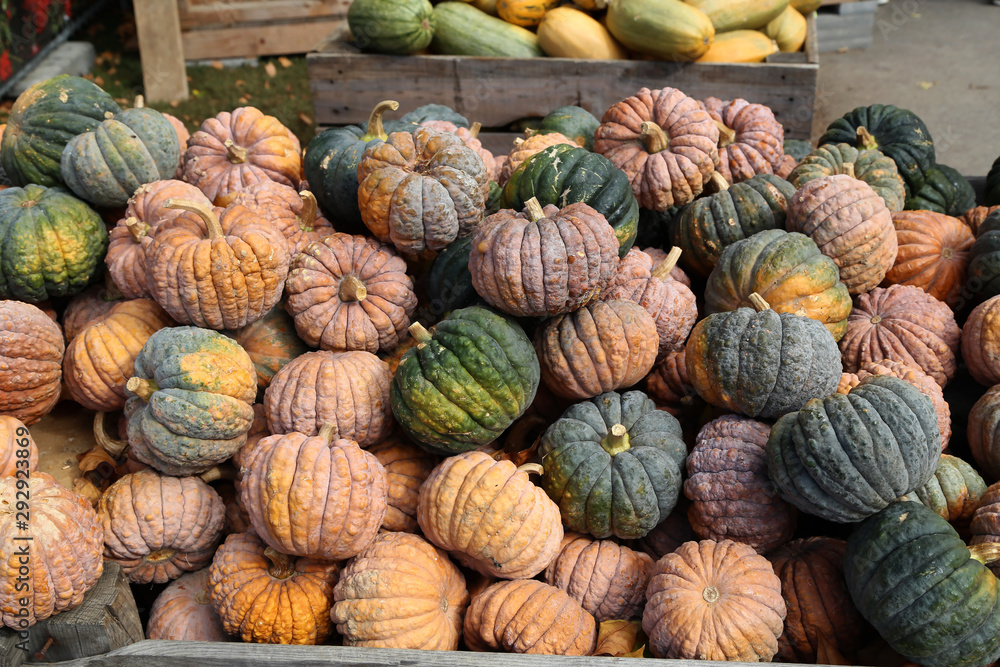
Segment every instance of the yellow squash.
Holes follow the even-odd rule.
[[[748,63],[761,62],[768,56],[778,51],[778,45],[771,38],[756,30],[737,30],[716,35],[714,42],[707,52],[699,58],[697,62],[734,63]]]
[[[709,17],[717,33],[746,29],[757,29],[762,28],[779,15],[789,5],[789,0],[685,0],[688,4],[701,10]]]
[[[821,6],[823,0],[791,0],[789,4],[802,14],[806,16],[815,11]]]
[[[800,50],[805,42],[807,31],[807,25],[805,17],[790,5],[785,11],[772,21],[764,28],[763,32],[777,43],[780,50],[786,52],[795,52]]]
[[[604,26],[588,14],[564,5],[548,11],[537,30],[539,45],[548,56],[581,59],[593,59],[606,60],[627,59],[627,53],[614,39]]]
[[[655,58],[671,60],[694,60],[704,54],[712,43],[716,32],[708,16],[698,9],[679,0],[609,0],[606,24],[609,31],[625,48]]]
[[[546,13],[561,4],[561,0],[496,0],[496,11],[499,17],[511,24],[523,27],[531,27],[539,25]]]

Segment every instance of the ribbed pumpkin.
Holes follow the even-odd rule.
[[[97,284],[71,298],[62,315],[62,328],[65,340],[69,343],[85,328],[93,322],[98,320],[108,313],[112,307],[121,301],[121,296],[113,284],[109,290]]]
[[[103,571],[101,526],[90,502],[82,496],[64,488],[50,475],[37,471],[28,476],[0,477],[0,503],[4,506],[0,513],[0,562],[4,564],[0,589],[0,625],[22,631],[51,616],[78,606],[83,602],[85,593],[96,584]],[[17,509],[19,503],[29,503],[28,509]],[[26,529],[18,528],[27,521],[31,525]]]
[[[484,452],[471,451],[448,458],[438,465],[424,483],[419,497],[417,518],[421,529],[428,540],[450,553],[462,564],[486,575],[509,579],[529,579],[544,570],[558,553],[563,534],[558,507],[543,491],[532,483],[526,471],[518,469],[509,461],[496,461]]]
[[[406,273],[406,264],[391,247],[368,237],[336,233],[306,247],[292,261],[286,284],[289,312],[294,316],[296,329],[304,341],[310,345],[332,350],[363,350],[373,353],[393,350],[405,336],[417,304],[412,281]]]
[[[670,515],[644,537],[637,540],[622,541],[626,546],[649,555],[656,561],[665,555],[674,551],[686,542],[697,540],[697,536],[691,527],[687,515],[687,501],[682,495],[678,500],[678,505]]]
[[[748,180],[759,174],[772,174],[779,165],[784,154],[783,146],[784,132],[782,125],[776,120],[770,108],[738,98],[727,102],[713,96],[699,102],[719,127],[719,140],[718,151],[720,160],[717,170],[730,184]]]
[[[195,572],[190,572],[182,575],[163,590],[157,597],[150,609],[146,635],[148,639],[158,639],[223,642],[231,640],[224,630],[220,620],[208,600],[209,569],[207,567]]]
[[[546,569],[545,578],[547,583],[565,591],[599,622],[614,619],[630,619],[640,616],[645,597],[645,593],[654,562],[646,553],[638,552],[609,540],[595,540],[576,533],[566,533],[559,553]]]
[[[781,499],[768,477],[765,448],[771,428],[766,424],[736,415],[726,415],[706,424],[697,435],[696,444],[687,459],[687,478],[684,484],[684,493],[691,502],[687,515],[695,532],[703,539],[722,540],[727,539],[747,544],[760,553],[765,553],[789,541],[795,529],[796,521],[795,509]]]
[[[978,206],[971,208],[958,217],[969,226],[974,235],[978,235],[978,230],[987,217],[996,210],[1000,210],[1000,205],[996,206]]]
[[[334,590],[331,618],[344,638],[344,645],[377,648],[402,648],[436,650],[456,650],[462,635],[462,621],[469,599],[464,576],[442,551],[415,534],[385,532],[379,534],[373,543],[353,559],[344,569]]]
[[[890,212],[897,212],[903,209],[906,194],[904,183],[892,159],[877,150],[859,150],[848,143],[822,145],[810,152],[789,174],[788,181],[797,189],[814,179],[838,174],[851,176],[867,183],[884,201]]]
[[[331,634],[330,611],[334,588],[340,568],[339,564],[287,556],[267,547],[253,532],[231,534],[217,551],[209,570],[209,598],[226,631],[246,642],[284,644],[319,644]]]
[[[902,211],[891,214],[898,241],[898,252],[893,266],[885,275],[885,283],[912,285],[922,289],[935,298],[954,307],[963,297],[963,291],[966,287],[965,274],[969,259],[969,250],[975,242],[975,238],[967,225],[957,218],[928,211]]]
[[[382,441],[366,448],[382,465],[386,472],[388,488],[387,495],[387,509],[382,525],[383,530],[414,533],[420,531],[416,518],[419,493],[422,484],[440,461],[438,457],[427,452],[403,437],[394,434]]]
[[[997,324],[1000,313],[1000,296],[994,296],[980,304],[973,310],[966,321],[961,333],[961,343],[962,357],[972,377],[982,385],[991,386],[1000,383],[1000,328]]]
[[[537,129],[539,134],[549,134],[557,132],[571,139],[581,147],[591,150],[593,146],[593,135],[601,123],[596,117],[581,106],[570,105],[557,108],[547,114],[542,120]],[[559,8],[557,15],[565,15],[564,10],[569,8]],[[580,7],[585,6],[580,3],[576,3]]]
[[[237,341],[250,357],[256,371],[258,387],[266,388],[278,371],[293,360],[308,352],[310,348],[296,335],[293,319],[278,305],[260,319],[232,332],[225,332]]]
[[[359,351],[338,353],[320,351],[303,354],[282,368],[273,378],[265,394],[264,403],[270,432],[274,434],[298,432],[308,436],[317,435],[324,424],[330,422],[336,426],[336,437],[355,441],[363,446],[381,441],[390,432],[392,425],[389,401],[389,385],[393,377],[387,365],[371,353]]]
[[[991,481],[1000,479],[1000,385],[995,385],[980,398],[974,405],[969,415],[967,435],[970,449],[976,464],[983,473],[986,480]]]
[[[967,529],[974,515],[982,505],[987,486],[977,471],[959,457],[943,454],[934,476],[923,486],[904,496],[899,500],[907,500],[921,503],[961,530]],[[999,534],[996,541],[1000,541]]]
[[[473,651],[500,651],[512,653],[562,655],[591,655],[596,647],[597,629],[594,617],[583,609],[578,602],[560,589],[535,580],[496,582],[474,597],[464,619],[464,635],[466,646]]]
[[[646,378],[645,391],[657,405],[658,409],[664,410],[676,417],[680,418],[684,411],[700,400],[689,379],[685,359],[686,355],[685,348],[677,352],[671,353],[657,362]]]
[[[782,417],[772,428],[767,446],[769,475],[783,498],[804,512],[840,523],[856,522],[874,514],[902,496],[921,487],[931,479],[939,463],[941,450],[940,437],[931,400],[910,384],[892,376],[873,376],[867,378],[846,395],[835,393],[823,399],[812,399],[800,410]]]
[[[302,252],[312,243],[333,233],[333,228],[329,220],[319,215],[316,197],[307,190],[299,192],[295,188],[268,180],[263,180],[248,186],[234,195],[233,202],[241,204],[258,213],[268,222],[279,229],[286,238],[292,255]]]
[[[65,348],[62,332],[57,324],[37,307],[17,301],[0,301],[0,415],[12,416],[30,426],[50,411],[58,401],[61,393],[62,361]]]
[[[435,316],[447,314],[449,311],[471,305],[480,299],[472,284],[472,277],[468,267],[472,244],[472,236],[468,236],[456,240],[439,253],[426,276],[425,290],[428,297],[430,310]]]
[[[743,661],[770,661],[777,651],[786,611],[779,580],[767,560],[755,553],[751,547],[727,540],[717,542],[688,542],[656,563],[647,591],[647,603],[643,615],[643,629],[649,637],[649,647],[655,657],[668,658]]]
[[[17,418],[6,415],[0,415],[0,477],[16,476],[19,470],[30,472],[36,470],[38,463],[38,448],[26,426]]]
[[[972,303],[978,304],[1000,293],[1000,208],[987,215],[976,231],[976,240],[969,252],[970,258],[967,273],[968,288],[965,294]]]
[[[104,531],[104,556],[120,564],[129,581],[135,583],[164,583],[178,577],[184,572],[199,570],[208,565],[223,535],[225,509],[221,497],[207,484],[197,477],[167,477],[149,468],[123,476],[104,492],[98,508],[99,518]]]
[[[976,205],[976,193],[968,180],[953,168],[942,164],[936,164],[924,172],[925,185],[906,200],[906,210],[926,210],[957,217]]]
[[[128,440],[134,457],[166,474],[185,475],[200,473],[229,458],[243,445],[253,420],[252,404],[256,395],[256,375],[250,357],[234,341],[216,332],[192,327],[164,328],[151,335],[135,359],[133,376],[126,385],[128,398],[125,408],[128,424]]]
[[[442,131],[454,133],[465,143],[466,147],[470,148],[480,156],[484,163],[491,183],[491,193],[492,191],[492,182],[498,179],[501,168],[492,152],[484,148],[478,137],[482,124],[477,122],[468,127],[464,127],[447,120],[425,120],[419,125]]]
[[[564,144],[574,147],[579,147],[577,142],[558,132],[532,134],[524,139],[518,138],[514,140],[514,144],[501,169],[498,181],[500,185],[505,186],[507,182],[515,171],[520,168],[522,164],[538,153],[550,147]]]
[[[641,207],[659,211],[689,203],[702,192],[706,183],[720,161],[718,150],[719,130],[709,114],[699,106],[698,102],[675,88],[652,90],[643,87],[637,94],[613,105],[604,113],[601,126],[595,131],[594,151],[603,155],[624,171],[632,184],[633,192]]]
[[[969,508],[970,512],[971,523],[968,527],[971,534],[970,545],[994,543],[1000,543],[1000,484],[996,483],[982,490],[980,497],[976,499],[975,505]],[[990,569],[996,572],[996,565],[992,565]]]
[[[887,359],[917,367],[944,387],[956,373],[956,359],[961,333],[951,309],[916,286],[894,285],[887,288],[877,288],[866,294],[857,295],[849,318],[847,330],[840,343],[845,372],[855,372],[866,362]]]

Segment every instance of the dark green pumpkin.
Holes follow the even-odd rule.
[[[472,235],[456,239],[437,255],[427,275],[426,282],[426,289],[432,313],[438,317],[458,308],[462,308],[480,300],[473,286],[468,265],[472,239]]]
[[[674,220],[681,210],[677,207],[672,207],[661,212],[640,208],[638,226],[634,247],[645,248],[657,248],[667,251],[672,247],[671,228]]]
[[[906,200],[905,206],[906,210],[928,210],[952,216],[960,217],[968,210],[976,205],[975,192],[970,183],[956,170],[946,165],[937,164],[925,173],[926,181],[923,187],[914,195]]]
[[[837,393],[808,401],[799,411],[782,416],[772,428],[767,447],[769,474],[781,496],[802,511],[834,522],[847,523],[860,521],[926,484],[934,475],[940,460],[941,438],[931,400],[910,383],[891,376],[869,376],[846,395]]]
[[[244,444],[253,419],[252,405],[257,393],[257,375],[249,355],[233,340],[218,332],[194,327],[164,328],[150,336],[135,360],[133,375],[128,384],[125,411],[128,422],[128,440],[135,458],[168,475],[188,475],[200,473],[229,458]]]
[[[780,177],[761,173],[748,180],[730,186],[721,178],[723,189],[716,193],[696,200],[682,208],[671,227],[671,243],[682,249],[681,261],[685,268],[703,276],[708,276],[726,247],[764,230],[785,228],[785,209],[797,189]]]
[[[500,210],[503,190],[499,184],[495,181],[490,181],[489,186],[489,192],[487,196],[485,212],[485,217],[493,214]]]
[[[822,145],[814,150],[797,165],[788,176],[788,180],[797,189],[813,179],[839,174],[851,175],[865,182],[878,194],[882,197],[890,211],[899,211],[903,209],[906,196],[905,186],[894,161],[877,150],[860,150],[846,143]]]
[[[598,538],[616,537],[626,539],[642,538],[667,517],[677,503],[687,451],[679,421],[670,414],[657,409],[655,403],[639,390],[623,394],[609,392],[570,407],[542,436],[538,450],[543,466],[542,486],[559,507],[565,525],[571,530],[588,533]]]
[[[914,662],[929,667],[979,667],[1000,659],[1000,581],[982,564],[997,559],[988,545],[967,546],[952,526],[928,508],[914,502],[896,502],[867,519],[849,538],[845,556],[845,579],[856,607],[894,650]]]
[[[925,172],[936,163],[933,140],[923,121],[911,111],[890,105],[875,104],[867,107],[858,107],[831,123],[818,142],[820,146],[827,144],[847,143],[860,149],[877,149],[894,161],[906,187],[907,196],[920,190],[925,181]]]
[[[971,305],[976,305],[1000,293],[1000,209],[988,215],[979,228],[976,241],[970,249],[966,281],[966,285],[971,297]]]
[[[574,140],[577,144],[588,150],[593,150],[594,135],[601,122],[591,113],[579,106],[563,106],[551,112],[543,118],[537,129],[538,134],[559,133],[570,139]]]
[[[63,180],[76,195],[97,206],[112,207],[124,207],[140,185],[173,178],[180,162],[180,147],[175,130],[160,112],[145,107],[123,111],[110,120],[103,121],[95,130],[78,135],[67,144],[61,160],[61,173]]]
[[[436,24],[433,13],[433,8],[428,0],[354,0],[348,9],[347,15],[348,23],[355,45],[363,50],[379,53],[401,55],[409,55],[427,48],[432,40]]]
[[[985,205],[992,206],[1000,205],[1000,156],[994,162],[991,167],[986,178],[985,191]]]
[[[810,154],[814,149],[813,145],[808,141],[792,139],[785,139],[783,143],[783,149],[785,153],[792,156],[796,161],[800,161]]]
[[[427,121],[445,121],[450,122],[458,127],[470,128],[470,122],[464,115],[460,114],[450,107],[439,104],[425,104],[405,114],[399,119],[398,124],[403,125],[409,124],[418,126]],[[387,126],[389,131],[399,131],[401,129]]]
[[[103,262],[108,243],[106,227],[100,216],[86,204],[58,188],[29,185],[24,188],[10,188],[0,191],[0,299],[12,299],[34,303],[57,297],[69,296],[82,291],[103,272]]]
[[[108,94],[91,82],[79,77],[62,75],[34,84],[19,96],[12,107],[0,148],[0,161],[9,179],[16,185],[34,184],[48,186],[61,185],[60,162],[66,144],[75,136],[93,130],[103,121],[119,113],[121,109]]]
[[[639,209],[628,178],[606,158],[583,148],[560,144],[545,149],[531,157],[516,169],[505,185],[500,208],[521,211],[530,198],[535,197],[543,207],[550,204],[562,207],[579,202],[586,203],[603,215],[614,229],[619,242],[619,255],[623,257],[633,245],[638,227]]]
[[[926,484],[901,498],[901,500],[908,500],[921,503],[952,524],[962,528],[967,527],[980,503],[981,498],[987,489],[987,485],[975,469],[960,458],[946,454],[942,454],[937,470]]]
[[[419,343],[404,354],[394,375],[390,394],[392,409],[397,421],[410,438],[429,451],[448,455],[471,450],[494,441],[533,401],[540,379],[540,366],[531,342],[518,324],[485,307],[475,306],[454,311],[438,324],[432,336],[418,329],[412,333]]]

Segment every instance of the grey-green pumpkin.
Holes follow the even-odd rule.
[[[903,210],[906,196],[905,184],[893,160],[876,149],[859,149],[845,143],[822,145],[812,151],[788,174],[788,181],[797,189],[814,179],[837,174],[847,174],[866,182],[885,202],[887,208],[892,212]]]

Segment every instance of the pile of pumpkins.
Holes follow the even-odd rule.
[[[788,139],[769,108],[745,100],[693,99],[676,89],[641,90],[595,117],[579,107],[558,108],[501,157],[482,148],[476,125],[447,107],[429,105],[389,120],[395,101],[380,103],[367,124],[324,131],[305,148],[278,120],[249,106],[218,114],[193,134],[156,110],[121,108],[87,80],[63,76],[35,85],[18,98],[0,142],[6,186],[0,193],[0,504],[0,562],[13,563],[18,537],[33,537],[31,624],[79,605],[110,559],[135,583],[166,585],[150,609],[149,638],[428,649],[873,665],[869,649],[881,635],[885,655],[925,665],[985,665],[1000,657],[1000,584],[987,566],[1000,557],[1000,461],[1000,158],[989,173],[983,207],[964,178],[936,160],[931,133],[914,113],[887,104],[857,108],[831,124],[817,147]],[[66,489],[40,470],[29,429],[62,398],[95,412],[95,442],[78,488]],[[6,567],[0,589],[0,620],[18,627],[17,568]],[[17,493],[29,493],[31,524],[18,526]]]
[[[800,52],[808,34],[806,17],[820,7],[821,0],[574,0],[453,0],[432,4],[431,0],[353,0],[347,15],[353,43],[367,52],[400,55],[427,53],[463,56],[526,58],[544,56],[579,59],[615,60],[630,59],[742,63],[760,62],[776,52]]]

